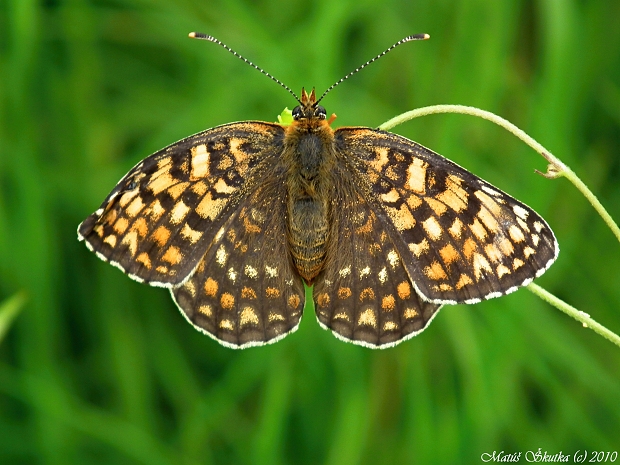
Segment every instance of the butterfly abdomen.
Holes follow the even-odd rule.
[[[329,238],[331,177],[329,173],[333,168],[334,161],[333,142],[333,131],[323,122],[314,120],[299,122],[294,122],[286,133],[284,159],[287,165],[288,217],[288,240],[293,261],[299,274],[310,284],[324,266]]]

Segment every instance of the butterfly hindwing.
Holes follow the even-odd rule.
[[[167,287],[180,283],[194,269],[233,208],[251,191],[260,178],[263,167],[274,163],[281,150],[284,132],[281,126],[262,122],[244,122],[223,125],[186,138],[161,150],[140,162],[121,180],[96,212],[89,216],[78,228],[78,236],[101,258],[112,263],[137,280]]]
[[[228,347],[241,348],[277,341],[297,328],[301,318],[305,300],[303,283],[299,275],[294,272],[287,248],[285,217],[284,184],[279,176],[273,176],[262,180],[261,184],[232,211],[200,261],[192,276],[183,284],[170,290],[174,300],[188,320],[197,328],[213,337]]]
[[[530,208],[450,161],[426,148],[401,136],[367,128],[340,128],[335,133],[335,145],[345,147],[353,158],[349,165],[358,177],[365,180],[368,195],[380,221],[383,221],[418,291],[426,300],[439,303],[471,303],[511,292],[542,274],[558,256],[558,246],[552,231],[544,220]]]
[[[332,330],[339,338],[358,344],[374,348],[390,347],[417,334],[424,329],[439,309],[440,305],[424,301],[416,292],[402,259],[384,225],[351,181],[351,177],[341,169],[336,172],[334,184],[340,186],[334,200],[337,209],[334,213],[332,230],[333,252],[326,262],[325,268],[313,288],[316,314],[321,325]]]

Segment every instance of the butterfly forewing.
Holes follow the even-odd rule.
[[[265,166],[272,164],[280,151],[284,132],[281,126],[254,122],[244,122],[220,126],[184,139],[158,152],[139,163],[122,179],[97,211],[88,217],[78,228],[78,234],[99,257],[117,266],[137,280],[168,287],[184,280],[197,265],[223,223],[228,220],[229,213],[253,188],[260,179]]]
[[[336,146],[345,147],[353,158],[352,167],[366,184],[370,204],[375,206],[378,219],[383,223],[419,293],[428,301],[448,303],[466,302],[470,303],[511,292],[542,274],[557,257],[558,247],[554,235],[544,220],[530,208],[450,161],[422,146],[403,137],[367,128],[342,128],[336,131]]]
[[[384,225],[354,186],[346,186],[353,179],[347,175],[336,181],[340,188],[337,197],[338,212],[334,215],[334,255],[327,263],[323,274],[314,287],[315,310],[320,323],[334,332],[339,338],[369,347],[390,347],[422,331],[438,311],[440,305],[423,301],[416,292],[402,259]]]

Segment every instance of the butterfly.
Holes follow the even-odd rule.
[[[546,221],[526,205],[440,155],[400,135],[366,127],[343,127],[333,130],[325,108],[319,104],[324,95],[353,72],[329,88],[320,99],[302,89],[301,99],[281,83],[297,100],[290,125],[256,121],[225,124],[185,138],[144,159],[125,175],[95,212],[79,225],[78,236],[99,258],[117,267],[137,281],[169,289],[182,314],[193,326],[229,348],[242,348],[276,342],[298,328],[306,302],[306,287],[311,286],[311,299],[319,324],[343,340],[373,348],[391,347],[425,330],[443,304],[474,303],[513,292],[546,272],[559,253],[557,241]],[[362,66],[359,70],[404,41],[429,37],[422,35],[406,38]],[[213,37],[194,33],[193,37],[214,41],[238,55]]]

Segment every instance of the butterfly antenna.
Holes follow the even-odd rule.
[[[286,85],[272,75],[256,65],[244,57],[240,55],[235,51],[222,42],[216,38],[212,36],[205,34],[197,32],[192,32],[188,34],[190,38],[200,39],[209,41],[215,43],[219,45],[232,54],[265,75],[288,91],[301,105],[301,102],[297,95]]]
[[[379,59],[398,46],[411,41],[418,40],[426,40],[430,38],[430,35],[426,34],[416,34],[404,38],[391,46],[384,51],[365,63],[354,70],[336,82],[326,90],[316,102],[318,104],[326,95],[328,93],[338,85],[367,66]]]

